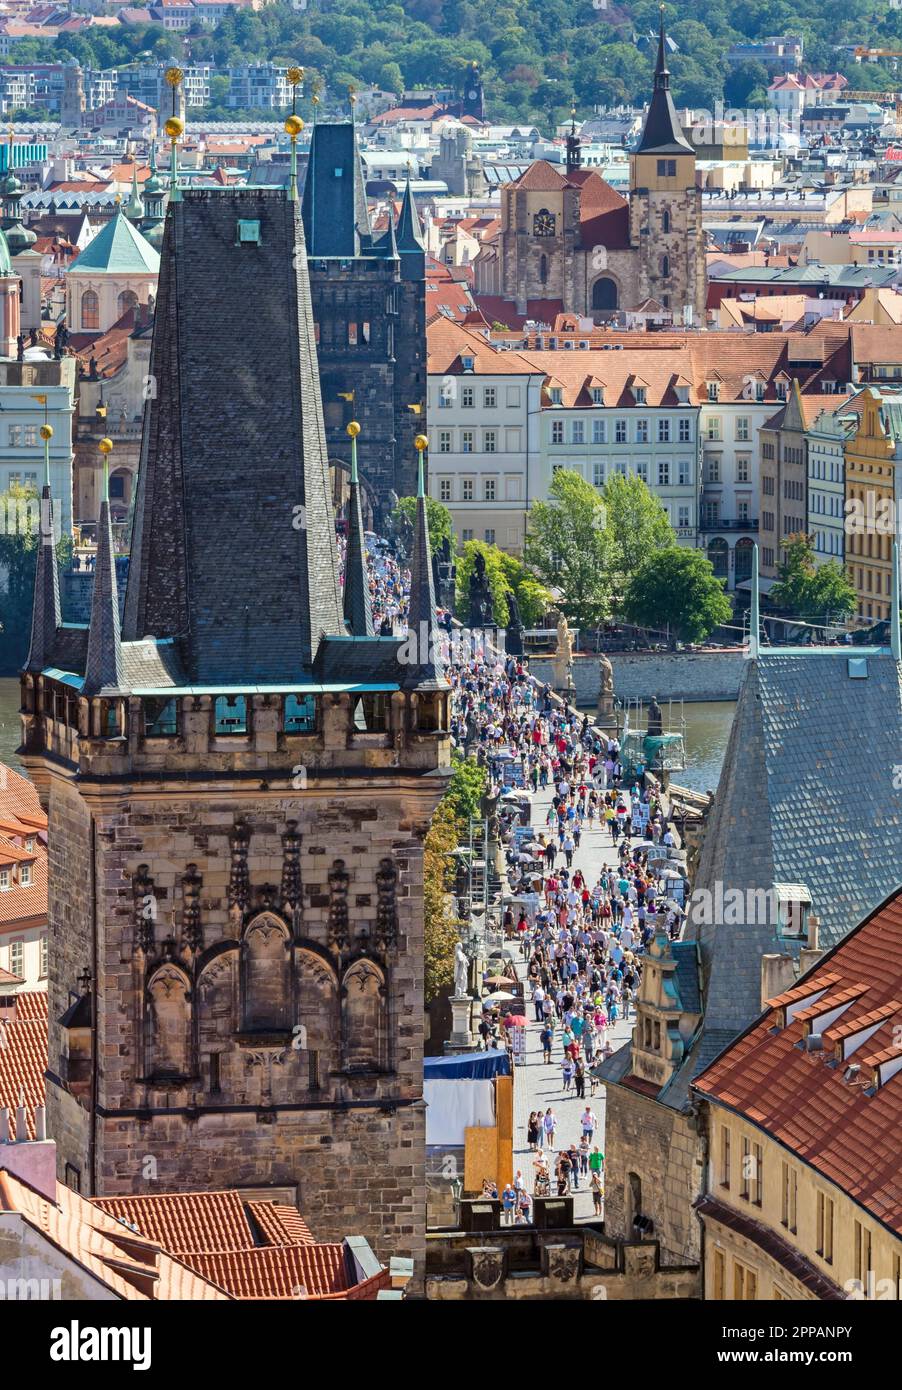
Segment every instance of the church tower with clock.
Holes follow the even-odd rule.
[[[380,1256],[425,1254],[425,1109],[423,1099],[423,840],[450,766],[449,688],[431,645],[410,655],[399,639],[373,635],[355,468],[344,599],[340,582],[303,224],[293,190],[259,188],[181,189],[176,184],[166,215],[151,361],[157,392],[146,404],[124,616],[120,615],[108,499],[102,502],[89,628],[62,623],[53,545],[39,547],[30,653],[22,679],[22,758],[47,807],[50,827],[47,1112],[62,1181],[90,1196],[231,1189],[296,1204],[320,1240],[361,1232]],[[424,492],[421,480],[411,584],[410,616],[428,632],[436,622]]]
[[[694,323],[704,323],[706,304],[706,273],[700,192],[696,185],[696,153],[681,128],[672,100],[662,20],[652,96],[639,143],[630,158],[630,192],[627,200],[594,169],[583,166],[574,120],[567,138],[565,164],[537,161],[501,190],[500,272],[488,261],[485,274],[492,292],[508,302],[512,314],[551,324],[558,313],[574,313],[602,323],[614,320],[619,311],[648,307],[682,325],[689,309]]]

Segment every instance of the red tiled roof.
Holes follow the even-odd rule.
[[[256,1233],[248,1218],[247,1207],[259,1208],[267,1204],[259,1202],[247,1203],[237,1191],[222,1191],[151,1195],[113,1196],[94,1199],[98,1208],[137,1227],[143,1235],[179,1255],[185,1255],[199,1251],[209,1254],[252,1247],[256,1242]],[[290,1221],[281,1204],[269,1204],[274,1209],[270,1226],[283,1232],[282,1244],[286,1242]],[[309,1231],[298,1215],[300,1238],[312,1240]]]
[[[902,1012],[881,1014],[871,1035],[843,1058],[838,1055],[841,1042],[833,1031],[824,1034],[822,1050],[809,1051],[800,1045],[811,1028],[810,1012],[775,1030],[781,1016],[772,1007],[698,1078],[694,1088],[703,1096],[742,1115],[835,1184],[888,1228],[902,1235],[902,1156],[897,1139],[902,1127],[902,1070],[887,1068],[881,1082],[880,1067],[900,1057],[895,1041]],[[849,1002],[835,1023],[848,1033],[849,1024],[874,1022],[874,1012],[902,994],[902,894],[900,890],[854,929],[807,974],[802,987],[828,986],[816,1009],[821,1015],[835,1002],[838,1008],[849,992],[842,982],[863,981],[866,988]]]
[[[32,991],[18,994],[16,1001],[16,1015],[14,1020],[0,1020],[0,1028],[3,1032],[3,1043],[0,1047],[0,1108],[9,1108],[11,1137],[16,1138],[15,1130],[16,1108],[23,1092],[29,1138],[34,1138],[34,1107],[45,1103],[44,1075],[48,1061],[47,1020],[47,992]]]

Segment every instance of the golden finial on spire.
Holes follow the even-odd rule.
[[[304,76],[304,69],[299,66],[290,66],[286,73],[286,81],[293,87],[299,85],[303,82]]]
[[[174,89],[178,87],[182,82],[184,74],[182,70],[177,66],[172,66],[165,71],[165,79],[168,85]]]
[[[360,434],[361,428],[360,424],[356,421],[350,421],[346,428],[346,433],[353,439],[357,437]]]
[[[417,451],[421,453],[428,448],[428,437],[424,434],[419,434],[415,437],[414,446]]]

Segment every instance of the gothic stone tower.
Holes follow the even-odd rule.
[[[706,305],[706,269],[700,191],[696,185],[696,154],[682,132],[671,98],[662,18],[652,98],[640,143],[631,157],[630,238],[639,255],[636,304],[653,297],[672,313],[678,323],[686,306],[691,308],[695,324],[704,325]]]
[[[422,841],[449,763],[448,687],[436,665],[401,665],[400,642],[343,619],[302,223],[297,206],[281,189],[179,190],[167,210],[151,364],[158,394],[146,407],[125,615],[120,629],[108,503],[102,504],[90,627],[63,626],[52,546],[40,546],[31,650],[23,678],[23,758],[48,805],[51,840],[48,1117],[64,1179],[98,1195],[231,1188],[272,1191],[296,1201],[319,1238],[362,1232],[378,1252],[424,1254]],[[412,611],[428,625],[434,599],[426,562],[415,566]],[[429,557],[423,504],[415,553]]]
[[[349,464],[350,452],[346,426],[353,418],[361,424],[358,451],[360,474],[380,512],[390,509],[390,492],[412,496],[417,486],[412,439],[426,424],[425,254],[418,218],[408,184],[396,232],[392,222],[383,236],[375,239],[371,231],[354,124],[318,122],[313,133],[303,197],[303,220],[308,253],[313,313],[316,327],[328,457]]]

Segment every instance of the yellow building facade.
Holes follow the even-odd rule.
[[[875,621],[889,618],[890,613],[892,549],[898,503],[897,494],[902,478],[897,468],[897,450],[902,444],[902,394],[889,394],[868,386],[858,399],[860,409],[858,426],[848,440],[845,450],[845,499],[846,569],[857,596],[857,613],[860,618]]]
[[[703,1229],[704,1299],[719,1301],[819,1301],[832,1297],[899,1299],[902,1274],[902,1240],[839,1188],[760,1129],[716,1103],[708,1106],[710,1152],[708,1193],[699,1206]]]

